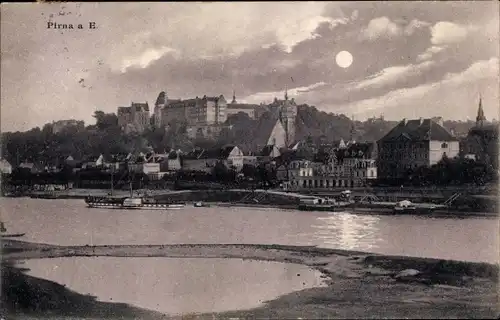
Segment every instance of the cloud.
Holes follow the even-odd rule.
[[[358,19],[359,15],[359,10],[354,10],[351,15],[351,21],[354,21]]]
[[[409,23],[404,19],[397,19],[393,21],[385,16],[384,16],[370,20],[366,28],[362,30],[361,37],[362,40],[369,40],[373,41],[379,39],[389,39],[404,35],[409,36],[413,35],[417,30],[430,26],[431,24],[428,22],[417,19],[412,19]]]
[[[448,74],[440,81],[424,84],[410,88],[404,88],[391,91],[381,96],[336,106],[336,110],[366,116],[373,116],[381,113],[393,119],[398,119],[404,117],[415,117],[416,111],[421,116],[433,116],[442,115],[447,108],[453,108],[446,118],[458,119],[470,116],[475,112],[476,105],[472,103],[480,91],[487,91],[493,103],[488,106],[490,114],[498,118],[498,74],[499,68],[498,57],[475,62],[462,72]],[[477,87],[477,83],[482,83],[481,87]],[[470,100],[471,104],[467,105]]]
[[[265,92],[261,92],[253,94],[242,99],[241,100],[246,103],[259,103],[263,102],[265,103],[269,103],[273,101],[275,97],[280,97],[284,95],[284,89],[283,91]],[[292,88],[287,89],[288,95],[291,98],[299,98],[301,94],[307,93],[316,89],[326,86],[327,84],[323,82],[319,82],[308,86]]]
[[[498,57],[494,57],[488,60],[484,60],[473,63],[471,66],[461,73],[448,73],[444,78],[442,82],[445,84],[452,84],[454,85],[466,82],[471,82],[482,79],[486,77],[493,76],[498,76],[499,66],[499,61]]]
[[[443,21],[437,23],[431,27],[431,43],[434,45],[446,45],[461,42],[466,38],[469,32],[469,28],[450,22]]]
[[[431,59],[434,55],[444,50],[446,48],[437,46],[432,46],[428,48],[427,47],[426,51],[418,55],[417,60],[418,61],[422,61]]]
[[[334,19],[326,17],[320,16],[314,16],[307,19],[302,20],[297,23],[293,23],[284,25],[278,29],[277,34],[279,40],[281,44],[285,45],[285,52],[290,53],[295,45],[307,39],[311,39],[315,38],[319,35],[314,32],[320,24],[325,23],[329,24],[331,30],[338,25],[347,23],[348,19]]]
[[[430,23],[416,19],[414,19],[410,21],[410,22],[404,29],[404,34],[407,35],[411,35],[417,30],[430,26]]]
[[[381,38],[391,38],[397,36],[401,34],[402,30],[395,22],[392,22],[389,18],[385,17],[381,17],[373,19],[369,22],[367,27],[363,30],[362,34],[362,38],[372,41]]]
[[[140,55],[136,57],[123,59],[121,66],[121,71],[122,73],[126,72],[128,68],[133,67],[139,67],[143,69],[147,67],[153,62],[158,60],[168,53],[178,53],[178,51],[168,47],[164,46],[158,49],[151,48],[145,51]]]
[[[429,69],[434,63],[429,61],[427,61],[416,65],[412,64],[403,66],[398,66],[388,67],[366,79],[363,80],[355,84],[354,89],[363,89],[369,87],[381,87],[395,84],[402,79],[417,75]]]

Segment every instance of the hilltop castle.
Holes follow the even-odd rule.
[[[234,90],[232,102],[228,103],[223,95],[211,97],[206,96],[183,100],[179,99],[169,99],[166,91],[160,92],[156,100],[151,121],[149,117],[149,107],[147,103],[132,103],[131,107],[118,107],[118,117],[120,126],[127,131],[143,132],[151,124],[157,127],[167,127],[174,124],[186,123],[188,134],[192,139],[197,136],[214,137],[218,135],[223,128],[228,127],[225,123],[228,116],[242,112],[247,114],[250,118],[260,121],[263,113],[270,111],[272,120],[274,124],[274,133],[267,132],[268,141],[277,141],[278,147],[286,146],[295,140],[296,126],[297,106],[293,98],[289,100],[286,88],[283,101],[276,98],[270,105],[264,105],[238,103]]]

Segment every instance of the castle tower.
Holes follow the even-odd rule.
[[[484,124],[486,120],[484,113],[484,111],[482,105],[482,98],[480,94],[479,102],[478,111],[476,119],[476,126],[478,127],[482,127]]]
[[[162,110],[166,107],[168,99],[167,95],[165,91],[162,91],[157,98],[154,108],[154,125],[159,128],[163,125],[162,122]]]

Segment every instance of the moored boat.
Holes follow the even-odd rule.
[[[0,232],[1,238],[7,238],[22,237],[26,234],[25,233],[21,233],[7,234],[7,228],[5,227],[5,223],[2,221],[0,221]]]
[[[352,202],[338,202],[333,199],[326,199],[313,197],[311,198],[305,198],[301,199],[299,204],[298,209],[302,211],[322,211],[337,212],[344,211],[348,208],[352,206]]]
[[[417,209],[417,207],[411,202],[407,200],[404,200],[397,203],[396,204],[393,209],[393,212],[396,213],[416,213]]]
[[[198,202],[196,202],[192,205],[195,207],[209,207],[211,206],[200,201]]]

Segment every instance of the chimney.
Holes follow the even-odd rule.
[[[420,125],[422,125],[424,121],[422,117],[419,119]]]
[[[405,118],[403,118],[402,123],[405,127],[407,124],[407,119]]]

